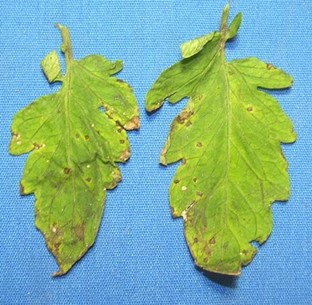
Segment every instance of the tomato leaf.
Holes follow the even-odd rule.
[[[228,29],[227,24],[229,9],[228,4],[223,11],[220,30],[183,45],[182,50],[184,59],[163,72],[152,86],[146,97],[146,110],[151,111],[158,109],[167,98],[173,104],[185,97],[189,97],[188,104],[172,123],[170,133],[162,153],[160,161],[165,165],[182,160],[170,187],[170,201],[173,217],[183,217],[185,226],[185,237],[196,264],[206,270],[222,274],[235,275],[240,274],[241,266],[249,263],[257,252],[256,248],[250,244],[253,240],[263,244],[272,231],[272,217],[271,204],[276,200],[287,200],[290,192],[290,185],[287,169],[287,163],[282,154],[280,143],[292,143],[296,138],[292,123],[274,98],[258,88],[273,89],[290,88],[293,78],[281,70],[256,58],[250,58],[225,62],[225,42],[236,35],[241,23],[242,15],[238,14]]]
[[[35,207],[35,220],[37,228],[43,233],[47,246],[58,262],[59,270],[55,275],[65,274],[86,252],[94,243],[103,213],[106,190],[114,188],[122,178],[116,162],[124,162],[130,157],[130,149],[126,131],[139,128],[139,111],[131,87],[126,83],[112,76],[121,70],[123,65],[121,61],[112,62],[99,55],[88,56],[78,61],[73,60],[71,42],[68,29],[58,24],[63,39],[62,50],[65,55],[67,69],[66,74],[62,76],[59,58],[55,50],[48,54],[42,62],[42,68],[49,82],[62,81],[61,89],[53,94],[41,97],[17,113],[13,119],[10,149],[11,154],[18,155],[30,152],[21,182],[21,194],[34,193],[36,198]],[[104,106],[105,112],[101,111]]]

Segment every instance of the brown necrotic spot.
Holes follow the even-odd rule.
[[[212,237],[209,241],[210,244],[215,244],[216,240],[215,242],[215,237]]]
[[[138,129],[140,126],[140,121],[138,116],[134,116],[127,124],[125,124],[124,128],[130,130],[134,129]]]
[[[126,150],[121,154],[120,159],[122,161],[126,161],[130,156],[130,151],[128,150]]]
[[[248,112],[252,112],[253,111],[253,107],[252,106],[248,106],[247,109]]]
[[[191,116],[192,112],[187,110],[183,110],[177,117],[176,119],[178,123],[183,124],[184,124],[185,120],[189,118]]]
[[[38,149],[37,150],[41,148],[41,145],[37,143],[33,143],[34,149]]]
[[[85,137],[85,140],[89,140],[90,139],[89,135],[85,135],[84,139]]]
[[[65,167],[67,168],[64,168],[63,172],[64,170],[64,174],[69,174],[71,170],[72,169]]]
[[[266,67],[269,71],[270,70],[275,67],[270,63],[267,63]]]
[[[192,123],[193,122],[189,121],[186,123],[186,127],[188,127],[192,125]]]
[[[18,133],[13,132],[11,133],[12,135],[12,140],[16,140],[20,138],[20,134]]]
[[[245,255],[247,255],[249,253],[248,250],[245,249],[241,252]]]
[[[91,182],[92,179],[89,177],[87,178],[86,179],[87,182]]]
[[[199,148],[202,147],[202,143],[200,142],[199,142],[195,145]]]
[[[196,183],[197,182],[197,178],[195,178],[197,177],[193,178],[193,182]]]
[[[80,138],[80,135],[77,133],[76,132],[75,136],[77,139]]]
[[[175,179],[174,182],[176,184],[178,184],[180,181],[177,179]]]
[[[201,197],[203,196],[203,192],[197,192],[197,195]]]
[[[185,118],[184,120],[180,115],[177,117],[177,121],[179,124],[183,124],[185,122]]]
[[[59,231],[57,227],[56,223],[53,223],[51,229],[52,233],[55,234],[55,235],[59,233]]]
[[[83,223],[81,224],[79,224],[75,226],[74,227],[73,229],[75,234],[79,240],[84,240],[85,231],[85,227]]]
[[[59,250],[59,248],[61,244],[61,242],[55,242],[57,243],[53,244],[53,252],[58,252]]]
[[[124,144],[125,142],[126,141],[122,139],[118,142],[120,142],[120,144]]]

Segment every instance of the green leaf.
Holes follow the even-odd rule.
[[[60,62],[57,52],[53,49],[42,61],[41,66],[45,75],[50,83],[52,83],[56,81],[61,81],[62,79],[61,65]]]
[[[188,245],[197,265],[206,270],[222,274],[235,275],[240,274],[241,266],[249,263],[257,252],[256,248],[250,244],[253,240],[263,244],[272,231],[272,217],[271,204],[277,200],[287,200],[290,192],[290,185],[287,169],[287,163],[281,151],[280,143],[292,143],[296,138],[292,123],[274,98],[259,88],[274,89],[289,88],[293,82],[292,77],[281,70],[254,58],[250,58],[225,62],[225,42],[235,34],[240,24],[241,15],[239,14],[230,30],[226,27],[228,8],[223,13],[220,32],[215,32],[212,39],[204,45],[202,50],[188,59],[184,59],[163,72],[147,94],[146,108],[149,112],[158,109],[167,98],[172,104],[186,97],[190,98],[186,107],[173,121],[170,133],[160,158],[162,164],[166,165],[182,160],[170,187],[170,203],[174,217],[183,217],[185,225],[185,235]]]
[[[242,20],[242,13],[238,13],[240,14],[237,14],[230,25],[228,30],[227,39],[231,39],[235,37],[236,36],[241,24]]]
[[[30,152],[21,182],[21,194],[34,193],[36,198],[35,206],[36,226],[43,234],[48,247],[58,262],[59,270],[55,275],[61,275],[67,272],[77,260],[79,260],[94,243],[103,213],[106,190],[114,188],[122,178],[116,162],[124,162],[130,157],[130,149],[126,131],[139,128],[139,111],[131,87],[126,83],[112,76],[122,69],[122,62],[118,60],[114,63],[99,55],[88,56],[78,61],[73,60],[71,43],[68,28],[58,24],[63,40],[62,50],[65,55],[67,70],[64,76],[60,76],[60,63],[54,50],[42,61],[42,67],[49,81],[63,81],[59,91],[53,94],[41,97],[15,115],[12,126],[12,140],[10,146],[11,154],[18,155]],[[101,111],[104,106],[105,112]]]
[[[209,42],[213,37],[214,33],[209,33],[211,34],[205,35],[200,37],[184,43],[181,46],[181,53],[183,58],[188,58],[196,54],[201,51],[208,41]]]

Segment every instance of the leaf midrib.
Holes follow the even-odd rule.
[[[223,71],[224,85],[226,93],[225,103],[226,105],[226,117],[227,115],[226,121],[227,127],[226,125],[227,133],[226,131],[227,136],[226,155],[226,172],[224,180],[225,186],[226,198],[224,206],[223,219],[224,227],[224,231],[229,230],[235,238],[239,246],[238,240],[231,228],[228,219],[228,213],[230,201],[229,200],[230,177],[231,161],[231,145],[232,123],[232,108],[230,94],[230,82],[228,76],[228,63],[226,62],[224,45],[222,45],[222,38],[220,42],[221,64],[221,70]],[[225,251],[223,246],[224,242],[224,234],[222,234],[222,243],[221,245],[222,253],[221,257],[224,258],[224,251]]]
[[[65,150],[67,162],[68,167],[71,169],[71,176],[67,179],[70,179],[72,184],[72,215],[70,225],[71,230],[73,230],[75,217],[74,216],[76,209],[76,205],[77,199],[76,195],[75,178],[76,172],[73,166],[72,155],[73,155],[71,131],[72,129],[70,117],[70,110],[72,101],[71,100],[71,91],[72,81],[71,72],[74,62],[70,60],[71,61],[67,61],[67,69],[65,77],[64,87],[63,90],[65,90],[64,102],[65,124],[66,128],[65,133],[65,142],[66,150]]]

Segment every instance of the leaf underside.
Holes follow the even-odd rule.
[[[190,97],[187,106],[174,120],[160,159],[162,164],[166,165],[182,160],[170,187],[170,201],[173,217],[183,217],[185,226],[185,235],[190,250],[197,265],[206,270],[222,274],[235,275],[240,274],[241,266],[249,263],[256,253],[256,248],[251,245],[252,240],[263,244],[272,231],[272,217],[271,204],[277,200],[287,200],[290,192],[290,185],[287,169],[287,163],[282,154],[280,143],[292,143],[296,138],[292,123],[274,98],[258,88],[273,89],[281,89],[291,87],[292,77],[281,70],[256,58],[250,58],[226,62],[224,51],[226,41],[236,36],[243,15],[237,14],[229,28],[226,26],[230,7],[226,6],[223,13],[220,31],[208,35],[184,44],[182,50],[184,59],[163,72],[147,94],[146,108],[149,112],[160,108],[166,98],[173,104],[185,97]]]
[[[57,53],[53,50],[42,62],[42,68],[49,82],[60,81],[62,85],[59,91],[53,94],[41,97],[15,115],[12,126],[12,140],[10,146],[10,154],[17,155],[31,152],[27,160],[21,182],[21,194],[34,193],[36,198],[35,207],[35,220],[37,228],[43,233],[47,246],[58,262],[59,270],[55,275],[61,275],[67,272],[77,260],[79,260],[94,243],[103,213],[106,190],[114,188],[122,178],[116,162],[124,162],[130,157],[130,148],[126,130],[139,129],[139,111],[131,87],[126,83],[112,76],[122,69],[122,61],[111,62],[99,55],[88,56],[78,61],[73,59],[69,33],[66,27],[58,25],[63,38],[62,50],[65,55],[67,70],[63,77]],[[102,106],[105,111],[101,111]]]

